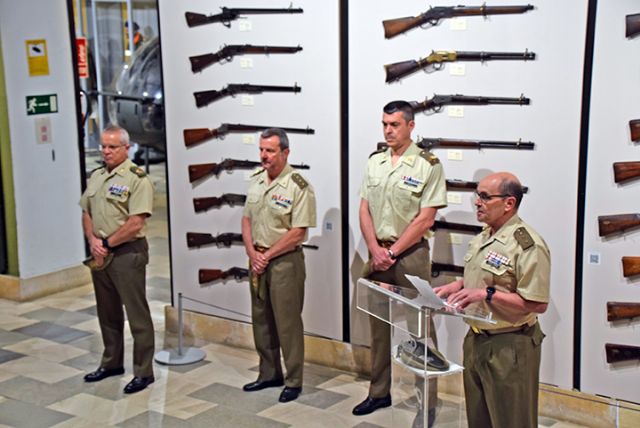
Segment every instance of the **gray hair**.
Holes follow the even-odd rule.
[[[279,139],[279,146],[281,150],[289,149],[289,141],[288,137],[286,133],[283,129],[279,128],[269,128],[260,133],[260,138],[264,139],[269,138],[276,135]]]
[[[516,209],[518,209],[522,200],[523,196],[523,189],[521,184],[516,180],[505,178],[500,184],[500,193],[504,195],[508,195],[514,197],[516,200]]]
[[[121,127],[116,125],[110,124],[104,129],[103,133],[119,133],[120,135],[120,140],[121,144],[126,145],[130,144],[130,138],[128,133],[125,129]]]

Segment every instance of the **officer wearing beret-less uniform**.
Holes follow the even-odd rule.
[[[496,173],[485,178],[478,184],[476,204],[478,220],[487,224],[483,231],[471,241],[465,259],[464,279],[436,288],[436,294],[461,307],[491,313],[497,325],[468,320],[470,329],[464,340],[463,348],[464,382],[467,416],[470,428],[486,428],[537,427],[539,372],[543,335],[536,317],[547,310],[549,299],[550,277],[550,252],[543,238],[516,214],[523,195],[521,183],[511,173]]]
[[[427,238],[438,208],[446,206],[446,185],[442,166],[434,155],[417,147],[411,140],[411,133],[414,127],[414,116],[412,106],[405,101],[395,101],[385,105],[382,122],[384,134],[388,149],[375,153],[369,158],[366,172],[361,189],[361,202],[359,211],[360,227],[370,254],[365,275],[370,279],[412,288],[404,274],[416,275],[426,280],[430,279],[430,258]],[[353,409],[354,415],[366,415],[379,408],[391,406],[390,325],[370,316],[371,340],[372,377],[368,397]],[[435,416],[435,382],[430,382],[429,412]],[[435,343],[435,329],[430,328],[431,338]]]
[[[148,246],[143,230],[146,219],[152,214],[153,186],[145,172],[128,160],[129,136],[124,129],[111,125],[101,135],[101,149],[106,166],[93,171],[80,201],[83,212],[83,229],[92,254],[92,276],[96,298],[98,317],[104,345],[104,350],[99,369],[83,377],[86,382],[95,382],[111,376],[123,374],[124,344],[123,332],[124,326],[123,304],[125,309],[134,341],[133,369],[135,378],[124,387],[124,393],[133,393],[143,389],[153,382],[154,329],[145,293],[146,265],[148,261]]]
[[[288,402],[296,399],[302,391],[304,352],[304,332],[301,314],[304,300],[305,267],[301,244],[307,238],[307,228],[316,226],[316,208],[314,191],[311,185],[287,163],[289,143],[286,133],[278,128],[271,128],[262,132],[260,140],[260,153],[262,168],[253,174],[246,201],[242,221],[242,232],[244,244],[250,263],[250,274],[253,330],[255,345],[260,358],[258,380],[243,386],[244,391],[257,391],[265,388],[286,385],[279,397],[279,402]],[[284,380],[280,360],[280,348],[283,354],[286,373]]]

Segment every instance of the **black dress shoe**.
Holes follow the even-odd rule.
[[[275,379],[273,380],[262,381],[258,380],[247,384],[243,386],[243,390],[247,392],[259,391],[260,390],[271,387],[277,387],[285,385],[283,379]]]
[[[288,402],[297,399],[303,389],[300,387],[285,387],[279,397],[279,402]]]
[[[140,391],[144,389],[149,385],[155,381],[154,376],[146,377],[144,378],[135,376],[124,388],[124,393],[129,394],[134,393]]]
[[[95,371],[88,374],[84,376],[84,382],[95,382],[100,381],[108,377],[124,374],[125,371],[123,367],[110,369],[101,367]]]
[[[380,408],[383,408],[391,406],[391,396],[387,395],[386,397],[379,398],[367,397],[364,401],[359,404],[353,409],[352,413],[357,416],[369,414]]]

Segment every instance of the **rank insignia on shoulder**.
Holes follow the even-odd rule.
[[[257,176],[258,175],[264,171],[264,168],[260,167],[251,173],[251,177]]]
[[[420,152],[420,156],[426,160],[432,165],[438,164],[439,162],[439,158],[429,151],[424,150]]]
[[[141,168],[137,166],[131,166],[130,171],[137,175],[139,177],[144,177],[147,175],[145,171]]]
[[[378,149],[370,154],[369,157],[370,158],[377,154],[384,153],[387,149],[387,147],[386,146]]]
[[[525,250],[535,245],[535,243],[533,239],[525,227],[519,227],[514,233],[514,237],[520,246]]]
[[[299,174],[297,173],[293,173],[291,177],[295,184],[296,184],[301,188],[299,189],[304,189],[308,186],[308,182]]]

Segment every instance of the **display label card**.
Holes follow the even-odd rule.
[[[29,76],[44,76],[49,75],[49,71],[47,47],[45,39],[25,40],[29,72]]]

